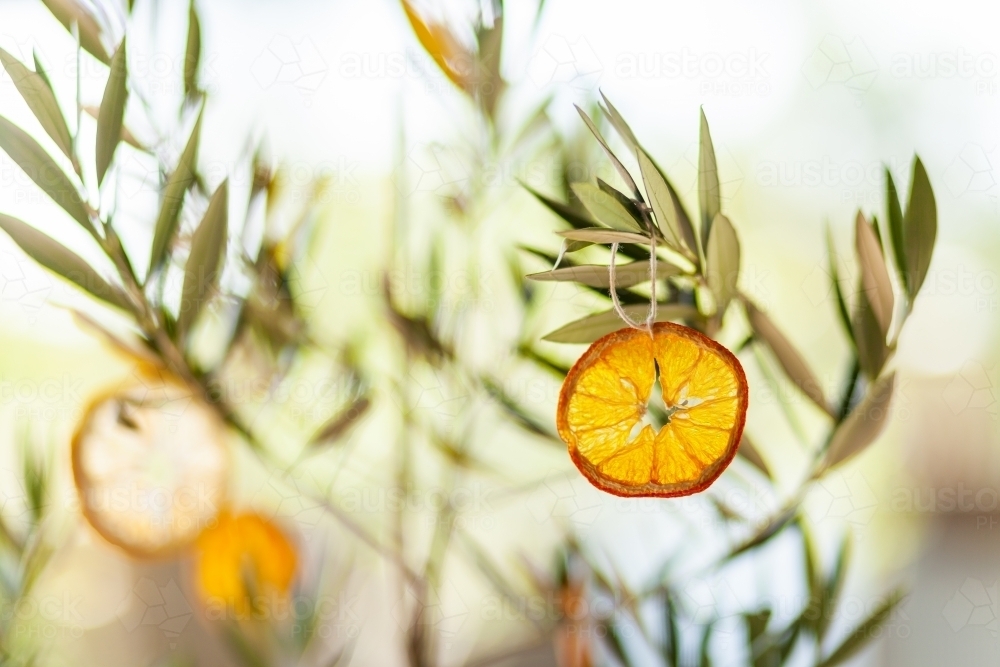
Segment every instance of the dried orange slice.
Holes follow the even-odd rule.
[[[95,400],[86,411],[72,444],[73,471],[83,514],[100,535],[132,555],[148,557],[165,555],[191,544],[206,526],[214,522],[225,501],[229,462],[224,424],[214,411],[178,381],[152,372],[137,373],[130,385]]]
[[[723,346],[693,329],[670,323],[655,323],[652,337],[648,331],[626,328],[607,335],[593,343],[568,373],[561,390],[557,415],[558,430],[575,464],[593,485],[614,495],[669,497],[688,495],[704,490],[721,474],[735,455],[742,435],[748,403],[748,387],[740,362]],[[667,421],[658,430],[649,422],[647,406],[658,380]]]
[[[198,591],[206,606],[232,609],[242,616],[248,613],[253,605],[265,599],[259,596],[286,596],[289,590],[297,568],[297,551],[284,533],[273,523],[254,513],[231,514],[226,510],[219,515],[217,524],[205,530],[196,542]]]

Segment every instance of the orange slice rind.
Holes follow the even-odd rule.
[[[736,455],[742,433],[748,404],[748,390],[745,375],[737,358],[719,343],[688,327],[665,322],[654,324],[652,337],[648,331],[626,328],[607,335],[593,343],[570,370],[562,386],[557,413],[557,428],[579,470],[594,486],[620,497],[676,497],[700,492],[713,483]],[[658,430],[646,419],[649,402],[658,383],[667,420]]]

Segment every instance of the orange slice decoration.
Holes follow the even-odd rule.
[[[652,338],[648,331],[626,328],[607,335],[593,343],[568,373],[561,390],[557,416],[558,431],[577,467],[592,484],[609,493],[630,497],[676,497],[700,492],[714,482],[735,456],[740,442],[748,404],[748,390],[745,375],[737,358],[720,344],[690,328],[670,323],[655,323]],[[657,431],[649,418],[647,408],[658,380],[666,422]]]

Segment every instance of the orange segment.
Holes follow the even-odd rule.
[[[693,329],[670,323],[656,323],[652,337],[645,331],[627,328],[608,335],[593,343],[569,372],[561,390],[557,418],[558,430],[579,470],[598,488],[620,496],[683,496],[704,490],[717,478],[734,457],[740,441],[748,403],[747,383],[740,362],[724,347]],[[658,381],[667,420],[658,430],[650,423],[647,406]]]

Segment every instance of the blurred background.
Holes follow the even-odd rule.
[[[811,486],[804,502],[824,572],[833,567],[839,543],[849,535],[853,557],[830,633],[840,637],[862,622],[897,584],[911,592],[848,664],[858,665],[976,665],[1000,660],[1000,453],[997,429],[997,338],[1000,280],[998,113],[1000,109],[999,7],[989,3],[739,2],[507,2],[503,8],[501,102],[487,113],[434,63],[398,2],[198,2],[202,42],[199,79],[206,98],[198,169],[213,189],[227,176],[240,241],[248,248],[275,231],[290,248],[284,274],[316,351],[301,351],[267,382],[254,382],[254,358],[222,381],[281,467],[267,466],[232,432],[227,437],[229,503],[263,515],[289,535],[299,557],[295,583],[321,611],[297,657],[256,663],[232,650],[198,598],[190,553],[150,560],[113,546],[81,518],[68,445],[95,397],[140,378],[137,360],[114,349],[70,311],[78,309],[118,330],[107,310],[33,262],[5,235],[0,243],[0,502],[13,530],[28,530],[30,494],[21,463],[25,446],[46,462],[49,555],[26,603],[5,603],[5,638],[41,647],[36,664],[330,664],[349,647],[350,664],[414,664],[413,623],[432,623],[438,664],[619,664],[601,652],[589,663],[568,662],[546,620],[565,619],[574,558],[553,570],[554,560],[577,549],[629,591],[671,569],[691,617],[713,618],[715,665],[762,664],[747,657],[740,614],[767,605],[775,619],[793,619],[806,599],[796,541],[785,534],[725,569],[705,574],[701,567],[728,537],[729,523],[706,498],[622,500],[601,493],[581,479],[551,432],[560,378],[513,352],[526,341],[556,364],[570,364],[585,348],[537,341],[550,330],[598,309],[594,295],[573,285],[537,286],[527,309],[519,275],[550,268],[520,245],[558,253],[557,221],[520,183],[555,194],[567,172],[576,181],[614,173],[575,112],[607,95],[692,209],[697,204],[698,108],[711,122],[725,209],[739,231],[744,255],[740,283],[785,331],[831,396],[840,391],[849,350],[837,318],[824,243],[829,227],[842,276],[856,277],[852,231],[856,211],[885,216],[885,167],[905,193],[914,153],[922,159],[937,197],[938,235],[930,271],[891,362],[898,373],[891,420],[876,446]],[[188,111],[178,120],[189,17],[187,4],[137,0],[128,24],[131,95],[125,124],[163,160],[176,163],[194,119]],[[800,483],[810,454],[795,431],[818,437],[822,416],[748,364],[751,392],[748,427],[774,479],[767,480],[740,459],[713,488],[712,494],[751,523],[774,512]],[[108,69],[86,56],[78,65],[74,40],[39,0],[0,2],[0,47],[29,64],[37,53],[65,110],[73,107],[77,80],[83,105],[100,105]],[[24,219],[97,264],[101,253],[6,155],[0,155],[0,211]],[[118,153],[117,231],[129,252],[149,243],[160,200],[157,160]],[[433,559],[441,506],[459,508],[447,521],[461,529],[432,573],[434,596],[414,596],[392,562],[336,517],[390,542],[405,533],[404,561]],[[474,24],[500,14],[490,3],[438,0],[414,5],[426,20],[449,26],[461,44],[475,44]],[[433,304],[425,323],[450,344],[464,371],[444,370],[412,351],[423,303]],[[51,147],[7,74],[0,77],[0,113]],[[302,454],[303,441],[362,395],[369,399],[329,446]],[[263,155],[275,176],[266,220],[245,204],[255,187],[254,155]],[[122,37],[125,8],[102,2],[108,45]],[[501,393],[543,428],[533,431],[496,407]],[[663,657],[638,651],[632,664],[668,664]],[[550,614],[543,581],[563,590]],[[815,664],[809,651],[798,650],[784,664]],[[220,346],[206,326],[205,355]],[[223,283],[240,292],[238,275],[225,273]],[[515,645],[527,652],[492,661]],[[503,390],[483,392],[485,376]],[[396,530],[401,503],[408,527]]]

